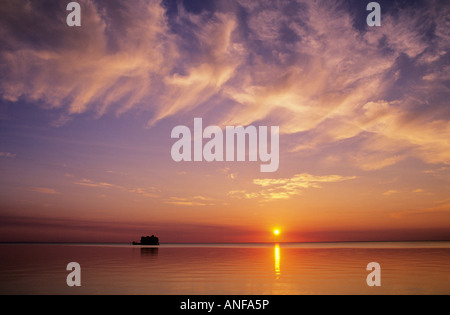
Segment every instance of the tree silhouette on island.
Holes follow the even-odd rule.
[[[142,236],[141,239],[140,243],[134,242],[133,240],[132,244],[135,245],[159,245],[159,238],[153,235],[151,236]]]

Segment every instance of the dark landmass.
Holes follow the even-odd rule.
[[[134,242],[131,243],[134,245],[160,245],[159,242],[159,238],[153,235],[151,236],[142,236],[141,239],[140,243]]]

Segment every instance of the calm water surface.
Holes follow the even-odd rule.
[[[115,244],[98,244],[94,245],[78,244],[0,244],[0,294],[90,294],[219,295],[223,294],[244,295],[342,294],[450,294],[450,242],[409,243],[340,243],[318,244],[231,244],[209,245],[162,245],[157,248]],[[378,262],[381,266],[382,287],[371,288],[366,285],[366,265],[371,262]],[[69,288],[66,283],[66,265],[71,262],[78,262],[81,266],[81,287]]]

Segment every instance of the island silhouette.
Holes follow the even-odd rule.
[[[141,243],[134,242],[133,240],[132,244],[135,245],[159,245],[159,238],[153,235],[151,236],[142,236],[140,242]]]

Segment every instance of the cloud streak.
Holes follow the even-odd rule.
[[[52,188],[38,187],[31,187],[33,188],[28,188],[25,190],[29,191],[42,194],[49,195],[56,195],[60,193],[56,191],[56,190]]]
[[[195,196],[190,198],[178,197],[172,197],[168,199],[165,203],[178,206],[196,207],[213,206],[215,205],[214,200],[210,198],[202,196]]]
[[[149,187],[145,188],[141,187],[132,187],[132,188],[106,182],[101,182],[95,181],[88,179],[83,179],[74,183],[75,185],[98,189],[102,189],[118,191],[135,194],[146,197],[151,198],[159,198],[160,190],[154,187]]]
[[[243,199],[260,199],[263,201],[273,201],[283,199],[289,199],[297,195],[301,194],[304,190],[312,188],[322,188],[324,184],[341,182],[356,179],[356,176],[346,176],[334,175],[318,176],[304,173],[295,175],[291,178],[271,179],[254,179],[253,184],[262,187],[259,191],[250,192],[245,190],[237,190],[228,192],[228,196],[232,198]]]
[[[8,158],[12,159],[16,157],[16,154],[15,154],[8,152],[0,152],[0,158]]]

